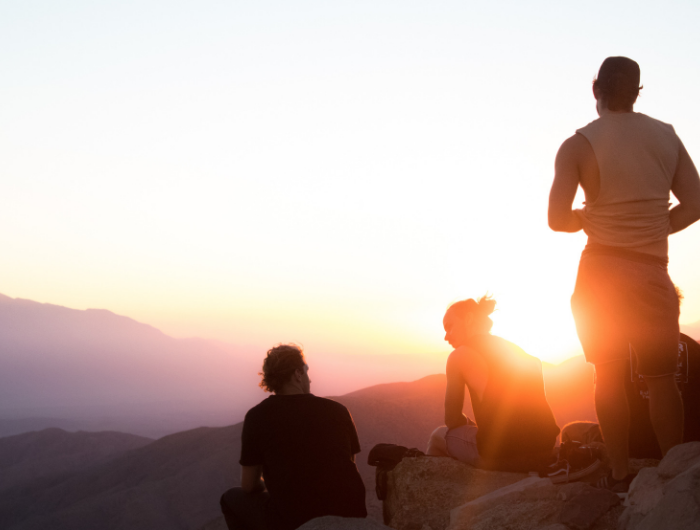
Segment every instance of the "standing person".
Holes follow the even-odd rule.
[[[365,489],[355,463],[355,455],[361,451],[353,419],[347,409],[338,402],[311,395],[307,365],[301,347],[283,344],[269,350],[263,365],[261,387],[273,394],[247,412],[244,421],[241,442],[241,487],[228,490],[221,498],[221,507],[230,530],[293,530],[307,521],[325,515],[348,517],[366,517]]]
[[[495,301],[483,296],[478,302],[472,299],[457,302],[448,309],[443,320],[446,341],[455,349],[448,358],[446,367],[445,426],[437,428],[431,436],[427,453],[431,455],[446,455],[478,467],[517,471],[534,471],[549,463],[559,430],[545,396],[541,360],[529,355],[516,345],[490,333],[493,323],[489,316],[495,308]],[[476,422],[466,417],[462,411],[465,395],[465,386],[468,389]]]
[[[579,130],[562,144],[556,157],[554,179],[549,198],[549,225],[554,231],[575,232],[583,229],[589,239],[582,254],[571,304],[579,336],[587,361],[596,365],[595,405],[600,425],[611,462],[611,474],[600,481],[599,486],[625,495],[631,480],[628,467],[628,437],[630,413],[625,391],[626,364],[632,347],[636,354],[638,370],[649,390],[650,418],[663,455],[682,440],[683,409],[675,378],[679,338],[679,308],[676,292],[667,272],[669,235],[684,229],[700,218],[700,179],[691,159],[673,127],[633,110],[640,88],[640,69],[636,61],[623,57],[608,57],[602,64],[592,89],[599,118]],[[578,210],[571,209],[579,184],[585,192],[585,208]],[[669,210],[670,191],[680,203]]]

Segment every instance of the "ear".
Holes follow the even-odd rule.
[[[470,312],[465,315],[465,323],[467,326],[471,326],[473,324],[475,316],[473,312]]]

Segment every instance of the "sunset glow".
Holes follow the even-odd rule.
[[[590,83],[604,57],[624,54],[640,62],[644,89],[636,110],[673,124],[696,163],[700,160],[700,109],[695,92],[700,82],[700,53],[695,24],[700,17],[700,5],[680,1],[665,5],[661,19],[653,6],[599,2],[576,8],[555,2],[480,4],[457,2],[428,3],[358,2],[169,3],[157,2],[5,2],[0,9],[0,159],[0,294],[81,309],[101,307],[152,325],[173,337],[202,337],[264,349],[279,341],[297,341],[313,353],[444,355],[449,349],[440,323],[449,303],[489,292],[498,302],[493,331],[546,361],[556,363],[581,352],[568,305],[585,236],[552,233],[546,225],[547,199],[556,151],[563,140],[596,117]],[[670,274],[685,294],[681,323],[700,321],[700,225],[671,237]]]

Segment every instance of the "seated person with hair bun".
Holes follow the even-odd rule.
[[[241,487],[227,490],[221,498],[220,504],[229,530],[293,530],[312,519],[327,515],[346,517],[366,517],[365,489],[353,456],[361,451],[353,419],[347,409],[340,403],[311,394],[307,365],[301,348],[292,344],[281,344],[270,349],[263,364],[261,388],[274,393],[249,411],[245,417],[241,438]]]
[[[470,299],[457,302],[449,307],[444,317],[445,340],[455,349],[449,356],[446,368],[445,425],[432,432],[427,451],[429,455],[448,456],[477,467],[513,471],[535,471],[551,462],[553,450],[559,430],[545,396],[542,368],[540,360],[527,354],[518,346],[490,333],[493,323],[489,316],[494,310],[496,301],[483,296],[477,301]],[[468,389],[475,417],[475,422],[462,413],[466,387]]]

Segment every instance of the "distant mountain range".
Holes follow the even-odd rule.
[[[256,387],[260,361],[245,351],[226,344],[199,339],[173,339],[152,327],[104,310],[79,311],[58,306],[0,296],[0,429],[10,430],[28,423],[41,426],[41,418],[57,420],[55,426],[79,426],[93,430],[126,430],[156,436],[198,425],[178,422],[176,418],[198,415],[201,421],[215,420],[220,426],[240,419],[247,408],[262,397],[262,392]]]
[[[4,472],[12,458],[23,447],[32,447],[23,454],[40,462],[50,458],[66,463],[41,476],[30,471],[27,479],[14,474],[15,485],[6,482],[0,493],[0,527],[9,530],[37,530],[47,528],[54,530],[114,530],[125,528],[132,530],[197,530],[220,517],[218,498],[224,490],[239,484],[239,465],[241,423],[229,427],[196,429],[171,435],[152,442],[136,437],[124,437],[122,448],[111,453],[100,448],[105,444],[116,449],[115,433],[101,433],[90,440],[94,448],[87,450],[86,433],[69,433],[56,429],[8,437],[0,440],[0,473]],[[349,408],[356,423],[362,447],[357,463],[367,489],[367,503],[371,517],[381,520],[381,505],[374,492],[374,469],[366,464],[367,453],[377,443],[395,443],[424,450],[430,433],[442,423],[445,375],[432,375],[410,383],[393,383],[374,386],[334,398]],[[594,419],[592,396],[592,374],[578,358],[562,365],[545,369],[548,393],[559,424],[576,419]],[[76,453],[72,446],[81,446],[86,454],[102,456],[84,464],[69,455]],[[471,407],[466,403],[464,412],[473,417]],[[222,527],[220,522],[209,524],[208,528]]]
[[[229,425],[241,420],[246,410],[265,397],[258,387],[258,375],[266,349],[245,348],[205,339],[175,339],[150,326],[104,310],[77,310],[0,295],[0,437],[48,427],[57,427],[69,430],[115,430],[156,437],[203,425]],[[310,352],[309,357],[319,394],[343,393],[377,383],[413,379],[443,370],[446,356],[386,355],[335,355],[331,352]]]
[[[237,463],[240,452],[241,423],[230,427],[197,429],[171,435],[135,448],[124,447],[122,452],[93,465],[84,465],[56,452],[56,447],[62,446],[66,453],[72,452],[70,439],[84,446],[86,433],[69,433],[56,429],[8,437],[0,440],[0,473],[4,472],[13,456],[29,445],[34,458],[41,461],[49,456],[71,463],[52,472],[26,480],[15,476],[16,486],[7,483],[0,491],[0,527],[9,530],[28,530],[50,528],[54,530],[106,530],[122,528],[133,530],[197,529],[220,516],[218,500],[224,490],[239,484],[240,469]],[[372,516],[381,518],[381,509],[374,493],[373,480],[374,469],[365,464],[369,449],[378,442],[400,443],[424,448],[428,435],[441,421],[445,382],[443,376],[437,374],[412,383],[398,383],[375,386],[336,399],[351,409],[363,447],[357,462],[367,485]],[[103,444],[114,444],[110,437],[113,433],[99,433],[102,439],[93,438],[91,455],[98,453]],[[143,439],[134,438],[133,443],[140,444]]]
[[[84,432],[70,433],[54,427],[37,432],[32,432],[10,437],[0,438],[0,492],[20,489],[37,481],[42,481],[76,471],[84,471],[130,450],[139,448],[152,443],[152,439],[119,432]]]
[[[221,528],[218,498],[225,489],[239,484],[240,422],[228,427],[202,427],[154,439],[116,432],[70,432],[91,421],[91,429],[120,421],[154,437],[173,430],[178,421],[198,425],[226,422],[225,414],[238,415],[265,396],[256,386],[261,354],[236,350],[233,346],[198,339],[176,340],[151,327],[103,310],[79,311],[0,296],[0,425],[22,430],[40,429],[43,421],[62,422],[66,430],[48,429],[0,438],[0,528],[10,530],[118,530],[193,530]],[[393,443],[424,449],[430,432],[442,423],[445,375],[431,375],[412,382],[396,382],[372,386],[334,398],[348,407],[355,420],[363,449],[357,462],[367,488],[368,508],[371,516],[381,520],[381,507],[374,493],[374,470],[365,463],[370,448],[378,442]],[[555,366],[543,364],[547,396],[560,427],[572,420],[593,420],[593,369],[579,356]],[[349,369],[366,371],[369,378],[394,377],[441,371],[445,356],[425,362],[402,355],[358,360],[341,358],[315,359],[313,380],[336,384]],[[311,387],[317,395],[328,394],[315,382]],[[473,416],[468,402],[464,413]]]

